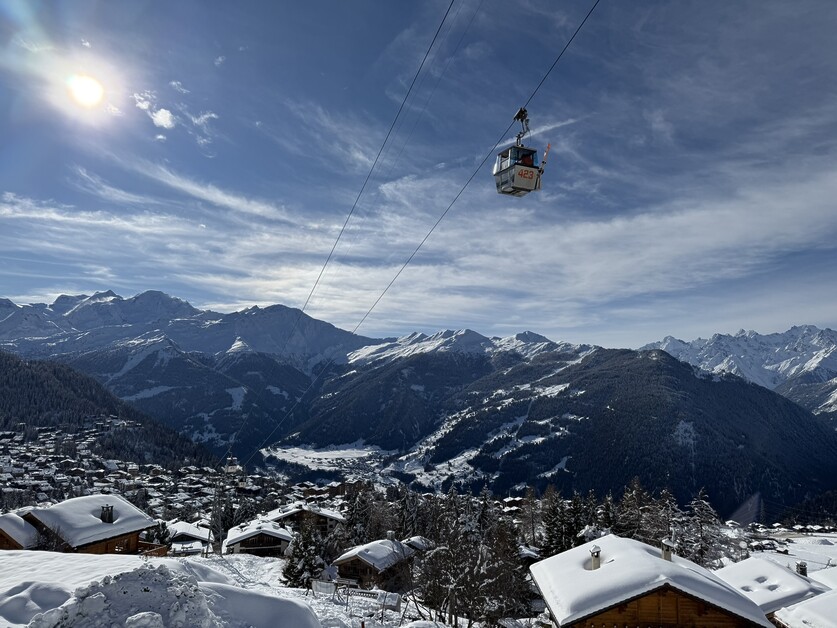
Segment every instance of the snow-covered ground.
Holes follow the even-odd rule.
[[[135,556],[70,554],[27,551],[0,551],[0,626],[11,628],[27,626],[34,628],[109,628],[116,625],[134,628],[191,627],[272,628],[359,628],[363,621],[366,628],[386,628],[401,625],[402,613],[382,611],[374,598],[356,596],[335,598],[284,587],[281,578],[284,561],[247,555],[212,556],[208,558],[142,558]]]
[[[109,628],[115,625],[133,628],[249,628],[306,628],[310,627],[339,628],[383,628],[409,625],[419,617],[412,602],[399,612],[382,611],[376,599],[357,595],[349,597],[307,593],[303,590],[286,588],[282,580],[283,560],[239,554],[223,556],[143,559],[137,556],[68,554],[28,551],[1,551],[0,556],[0,626],[11,628],[29,627],[34,628]],[[810,577],[831,587],[837,584],[837,534],[778,533],[775,538],[788,539],[788,554],[766,551],[757,555],[794,569],[797,561],[805,560]],[[416,622],[411,628],[422,625],[441,628],[445,625]]]

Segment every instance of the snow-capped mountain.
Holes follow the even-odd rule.
[[[349,354],[348,361],[353,364],[365,364],[407,357],[424,353],[444,352],[479,355],[488,355],[504,352],[515,352],[528,359],[544,351],[554,351],[571,345],[565,343],[560,345],[542,336],[528,331],[504,338],[489,338],[466,328],[465,330],[443,330],[429,336],[422,333],[415,333],[390,341],[383,341],[379,344],[366,346]]]
[[[229,447],[246,462],[269,444],[276,462],[292,473],[301,470],[287,462],[327,460],[341,471],[372,478],[383,472],[420,486],[445,488],[456,480],[476,489],[485,484],[500,492],[527,485],[555,485],[566,491],[618,491],[637,475],[652,490],[666,486],[684,499],[703,485],[715,492],[716,506],[727,512],[757,492],[779,503],[830,487],[837,479],[837,435],[820,419],[777,394],[725,372],[730,370],[776,387],[825,385],[834,378],[831,332],[798,327],[792,340],[744,334],[691,345],[667,338],[667,349],[704,356],[709,374],[659,351],[612,351],[593,346],[558,343],[528,331],[506,338],[489,338],[471,330],[450,330],[386,340],[360,337],[281,305],[224,314],[201,310],[161,293],[144,293],[128,299],[106,292],[59,298],[53,303],[22,306],[0,300],[0,346],[25,356],[58,359],[94,377],[127,402],[221,453]]]
[[[309,418],[309,405],[318,398],[318,390],[328,378],[317,380],[313,373],[326,366],[335,375],[373,363],[375,369],[386,363],[421,354],[491,355],[514,352],[529,356],[559,347],[547,339],[528,332],[507,339],[487,338],[472,331],[445,331],[429,336],[414,334],[398,340],[362,338],[285,306],[255,307],[228,314],[202,311],[181,300],[157,291],[146,292],[127,299],[109,291],[88,295],[60,296],[51,304],[18,305],[6,299],[0,301],[0,347],[30,358],[46,358],[63,361],[104,383],[115,394],[198,441],[222,451],[235,438],[237,448],[248,453],[270,436],[278,438]]]
[[[642,349],[661,349],[681,360],[713,373],[731,373],[784,395],[817,414],[837,412],[837,331],[808,325],[794,327],[785,332],[762,335],[752,331],[741,330],[736,335],[716,334],[709,339],[696,339],[688,343],[669,336],[658,342],[647,345]]]
[[[477,491],[486,484],[497,493],[552,484],[567,494],[575,491],[617,492],[635,476],[654,491],[667,486],[680,500],[688,500],[702,486],[709,491],[717,508],[728,515],[757,493],[774,503],[792,504],[810,491],[833,485],[837,476],[837,435],[821,421],[784,397],[732,375],[710,375],[659,351],[612,350],[589,347],[567,347],[526,359],[520,355],[444,352],[418,353],[377,366],[350,364],[351,370],[330,379],[310,405],[310,418],[271,450],[277,459],[360,475],[389,474],[414,486],[445,490],[454,482]]]

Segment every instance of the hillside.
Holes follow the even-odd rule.
[[[203,465],[215,465],[215,459],[206,450],[141,413],[109,392],[92,378],[82,374],[63,364],[24,360],[0,350],[0,430],[32,430],[39,427],[61,427],[67,433],[73,433],[82,429],[89,417],[116,416],[138,423],[139,427],[114,429],[98,437],[94,453],[106,459],[113,458],[145,464],[154,463],[169,467],[178,467],[190,464]]]
[[[7,301],[1,304],[0,336],[7,347],[26,355],[48,355],[92,376],[123,400],[220,453],[230,445],[243,460],[253,460],[262,446],[271,445],[270,461],[286,472],[376,478],[385,473],[421,487],[445,490],[454,482],[477,490],[487,483],[497,494],[553,484],[565,491],[617,492],[636,476],[653,491],[668,486],[682,502],[704,486],[725,515],[756,494],[778,505],[789,505],[837,486],[837,437],[824,420],[778,394],[788,382],[828,381],[831,358],[828,334],[798,327],[794,346],[788,338],[762,340],[763,352],[741,350],[756,338],[745,335],[725,345],[738,358],[722,359],[716,342],[715,374],[689,365],[660,350],[631,351],[555,342],[528,331],[504,338],[489,338],[471,330],[451,330],[380,340],[358,337],[279,305],[222,315],[194,309],[183,301],[156,292],[125,299],[110,292],[87,297],[61,297],[51,305],[18,306]],[[782,373],[773,391],[726,372],[720,365],[736,362],[742,374]],[[770,351],[788,368],[775,370],[763,365]],[[669,351],[686,350],[670,338]],[[774,349],[783,345],[791,358]]]
[[[779,393],[818,415],[827,421],[834,421],[837,416],[837,332],[810,325],[794,326],[785,332],[762,335],[752,331],[741,330],[736,335],[716,334],[708,339],[699,338],[688,343],[670,336],[660,341],[646,345],[643,349],[662,349],[677,358],[712,373],[731,373]]]

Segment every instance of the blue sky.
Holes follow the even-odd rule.
[[[520,199],[497,196],[487,163],[358,332],[375,337],[462,327],[499,337],[528,329],[555,339],[633,348],[670,334],[684,339],[747,328],[768,334],[798,324],[837,325],[837,3],[826,1],[602,2],[529,106],[534,146],[552,145],[542,191]],[[221,312],[274,303],[302,307],[354,201],[449,1],[405,2],[12,2],[0,0],[0,294],[19,303],[50,302],[57,296],[111,289],[126,297],[153,288]],[[329,266],[306,311],[316,317],[352,330],[453,198],[534,89],[593,2],[456,0],[433,49]],[[104,90],[101,100],[85,106],[72,97],[68,79],[92,76]]]

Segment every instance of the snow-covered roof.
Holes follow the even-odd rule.
[[[295,503],[277,508],[267,513],[266,518],[275,521],[279,521],[303,511],[331,519],[343,523],[346,521],[342,514],[335,510],[327,509],[303,502],[295,502]]]
[[[237,526],[228,531],[226,540],[224,542],[224,549],[230,545],[235,544],[252,537],[260,534],[264,534],[289,542],[293,539],[293,533],[289,530],[270,520],[264,519],[257,519],[248,523]]]
[[[90,495],[70,499],[47,508],[33,508],[26,514],[32,516],[49,528],[59,532],[61,536],[72,548],[127,534],[144,530],[156,526],[156,521],[124,499],[116,495]],[[113,523],[104,523],[101,518],[102,506],[113,506]]]
[[[809,572],[810,574],[810,578],[832,589],[837,590],[837,567],[832,566],[827,568]]]
[[[634,540],[608,535],[533,564],[530,568],[533,577],[555,619],[563,625],[583,619],[631,599],[667,585],[685,594],[695,597],[766,628],[772,626],[757,606],[731,586],[707,570],[685,559],[675,556],[669,561],[662,558],[660,549]],[[600,568],[591,569],[591,550],[596,545],[600,550]]]
[[[773,612],[780,608],[794,604],[830,590],[830,588],[803,576],[771,560],[757,556],[753,556],[743,561],[732,564],[716,571],[716,575],[757,604],[765,614]]]
[[[414,554],[414,549],[396,540],[386,539],[374,541],[352,548],[344,553],[333,562],[336,566],[350,561],[356,558],[365,563],[380,573]]]
[[[780,621],[782,625],[791,628],[832,628],[835,624],[834,619],[837,615],[837,589],[803,601],[789,607],[776,611],[774,619]]]
[[[36,528],[15,513],[7,513],[0,516],[0,529],[25,550],[36,545],[37,539],[37,532]]]
[[[418,551],[424,552],[434,547],[434,543],[425,537],[416,535],[401,541],[406,545]]]
[[[202,527],[183,521],[177,521],[167,525],[171,537],[173,538],[181,535],[189,537],[205,542],[210,542],[211,536],[211,532],[209,529]]]
[[[199,540],[193,540],[189,541],[181,541],[171,542],[170,551],[172,555],[185,554],[198,554],[203,552],[204,548],[204,544]]]

